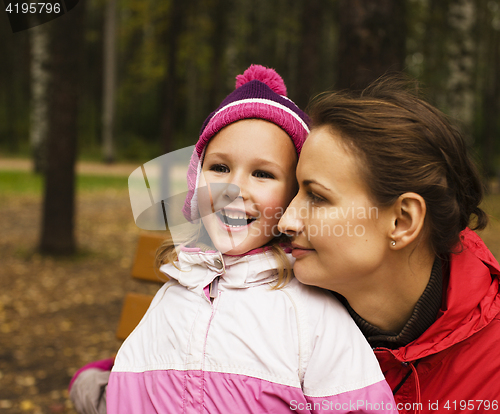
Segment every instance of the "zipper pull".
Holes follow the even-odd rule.
[[[211,282],[210,286],[210,290],[209,295],[211,300],[215,299],[218,295],[218,285],[219,277],[217,277]]]

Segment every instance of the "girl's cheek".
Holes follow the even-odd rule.
[[[286,200],[284,196],[275,196],[278,194],[270,194],[268,197],[262,198],[260,200],[261,205],[263,208],[274,209],[281,207],[284,207],[286,204]]]
[[[266,208],[265,208],[261,210],[263,215],[266,220],[273,221],[277,224],[286,209],[287,205],[286,203],[279,203],[279,202],[272,205],[267,204]]]

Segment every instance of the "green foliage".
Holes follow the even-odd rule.
[[[176,91],[174,97],[166,96],[166,80],[169,64],[169,26],[174,0],[159,1],[147,0],[119,0],[117,22],[117,79],[115,140],[118,159],[140,160],[160,154],[165,145],[160,141],[165,104],[168,99],[175,99],[174,139],[176,148],[193,144],[204,119],[234,87],[234,77],[253,62],[276,68],[286,82],[289,96],[295,100],[305,83],[311,95],[335,86],[339,60],[338,51],[339,0],[321,0],[323,12],[318,24],[320,31],[317,74],[309,79],[301,78],[301,68],[308,63],[302,57],[305,30],[303,17],[310,4],[305,0],[183,0],[183,14],[178,37],[175,70]],[[454,36],[450,24],[450,7],[455,1],[405,0],[407,25],[406,44],[407,50],[406,71],[423,82],[429,100],[447,112],[449,69],[449,48]],[[13,35],[2,28],[0,33],[6,41],[0,43],[0,54],[9,57],[0,66],[0,149],[11,154],[29,154],[29,102],[30,96],[29,61],[30,49],[29,32]],[[474,118],[471,132],[476,146],[482,149],[481,153],[500,153],[500,147],[495,137],[500,135],[500,123],[487,114],[490,104],[484,96],[500,82],[500,63],[493,58],[494,51],[500,48],[500,0],[478,0],[472,2],[476,19],[472,40],[475,45]],[[79,153],[81,157],[99,159],[101,149],[103,17],[107,0],[88,0],[86,11],[85,54],[79,117]],[[491,173],[495,168],[490,166],[486,169]],[[500,100],[499,92],[495,104]]]
[[[82,175],[78,175],[77,180],[77,190],[80,192],[87,192],[102,191],[112,189],[119,191],[124,191],[128,190],[128,177],[124,176],[116,176]]]
[[[0,171],[0,196],[7,196],[29,194],[36,194],[41,195],[43,188],[43,177],[40,175],[23,171]],[[127,190],[128,186],[128,180],[126,176],[109,176],[87,175],[78,175],[77,180],[77,190],[85,192],[100,191],[109,189],[122,190]]]
[[[0,193],[2,196],[16,194],[41,194],[42,188],[42,176],[35,174],[26,172],[12,171],[0,171]]]
[[[162,150],[160,144],[157,140],[155,141],[134,135],[129,134],[121,137],[121,141],[125,144],[118,148],[117,158],[120,160],[127,160],[131,161],[144,162],[162,155]]]

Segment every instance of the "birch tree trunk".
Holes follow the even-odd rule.
[[[106,163],[111,163],[115,161],[114,127],[115,119],[115,101],[116,77],[116,0],[108,0],[106,7],[104,26],[103,77],[103,106],[102,129],[103,151],[103,158]]]
[[[476,18],[476,8],[474,0],[455,0],[449,4],[448,20],[451,32],[448,38],[448,62],[449,76],[447,84],[447,96],[446,100],[449,114],[461,122],[466,129],[471,130],[474,113],[474,92],[475,84],[474,79],[475,59],[474,50],[475,44],[473,34]]]
[[[49,36],[47,25],[41,25],[34,27],[30,30],[31,50],[31,98],[30,131],[30,140],[33,156],[33,168],[35,172],[39,173],[44,170],[46,163],[46,157],[45,148],[48,124],[48,94],[49,72],[48,68],[49,50],[48,46]]]

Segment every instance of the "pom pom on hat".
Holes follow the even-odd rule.
[[[257,80],[264,83],[271,88],[271,90],[278,94],[283,96],[287,96],[287,90],[284,82],[280,75],[273,69],[269,68],[259,65],[251,65],[243,74],[236,77],[236,89],[247,83],[253,80]]]

